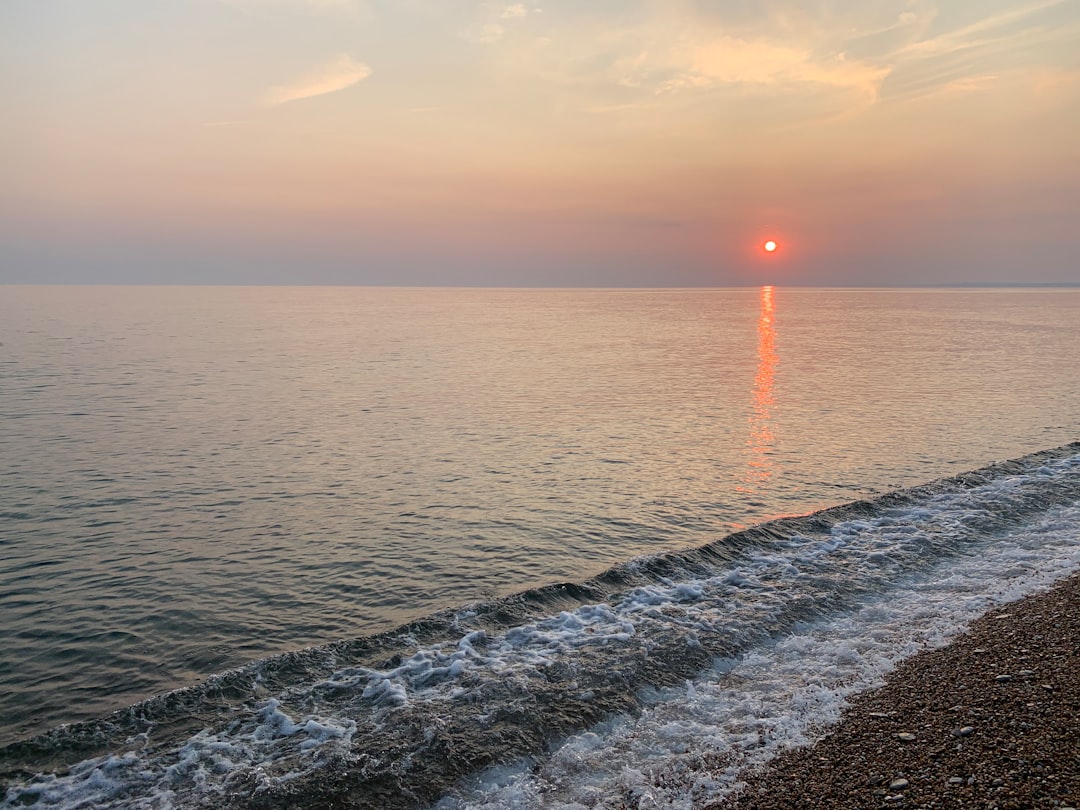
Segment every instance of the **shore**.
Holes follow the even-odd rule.
[[[1080,573],[1047,591],[991,611],[949,646],[912,657],[896,668],[882,688],[856,697],[835,730],[813,746],[788,751],[749,777],[742,793],[707,806],[707,810],[783,810],[787,808],[975,808],[982,810],[1019,810],[1080,808]]]

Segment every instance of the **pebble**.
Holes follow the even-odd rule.
[[[789,766],[770,774],[743,802],[718,805],[710,810],[739,810],[827,806],[834,810],[936,806],[942,810],[988,810],[992,807],[1052,810],[1080,810],[1080,794],[1076,793],[1076,713],[1072,710],[1080,672],[1080,573],[1046,593],[1034,596],[1010,612],[1024,620],[1013,629],[1000,622],[979,620],[966,638],[940,650],[913,659],[900,667],[897,676],[866,701],[864,714],[855,713],[808,754],[794,752]],[[1041,606],[1063,604],[1061,617],[1031,618],[1032,606]],[[1024,638],[1034,645],[1027,660],[1018,657],[1017,640]],[[1037,626],[1046,636],[1042,645],[1030,631]],[[896,782],[906,774],[910,785],[901,790]],[[867,717],[870,708],[891,718]],[[820,758],[825,756],[835,767],[822,767]],[[979,648],[979,642],[994,644],[990,649]],[[972,646],[981,649],[971,659]]]
[[[995,679],[998,682],[1008,682],[1012,680],[1012,676],[1007,674],[998,675]]]
[[[900,791],[906,789],[910,784],[908,780],[903,778],[899,778],[892,781],[889,785],[889,789],[893,791]]]

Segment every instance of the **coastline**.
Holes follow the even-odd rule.
[[[760,525],[699,548],[632,561],[585,582],[553,585],[426,619],[398,631],[274,657],[114,713],[0,749],[9,803],[120,807],[166,795],[177,806],[373,808],[447,806],[517,807],[523,795],[554,806],[715,808],[854,807],[1076,807],[1080,575],[1077,568],[1077,442],[862,501]],[[588,730],[562,755],[528,761],[550,741],[591,728],[605,717],[630,719],[603,739]],[[717,657],[740,664],[694,686],[688,681]],[[635,702],[649,688],[673,688],[671,701]],[[506,770],[474,789],[466,781],[492,767]],[[810,742],[831,727],[831,736],[801,754],[784,746]],[[844,696],[887,680],[885,688],[845,701]],[[986,699],[1012,695],[1021,705]]]
[[[1043,592],[994,609],[976,621],[950,645],[918,654],[898,665],[881,688],[855,697],[838,725],[817,744],[785,752],[748,777],[741,792],[705,806],[705,810],[783,810],[787,808],[983,808],[991,810],[1080,807],[1080,576],[1078,572]]]

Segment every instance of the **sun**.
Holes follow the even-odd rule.
[[[778,247],[778,243],[773,240],[769,240],[764,243],[763,247],[766,252],[771,253],[775,252]]]

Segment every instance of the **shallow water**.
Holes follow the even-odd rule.
[[[5,288],[0,295],[0,621],[0,741],[10,741],[64,722],[87,719],[263,656],[381,631],[439,610],[555,582],[578,582],[634,557],[703,544],[770,517],[807,512],[1072,441],[1080,434],[1080,291],[772,290],[584,291],[328,289],[314,288]]]

